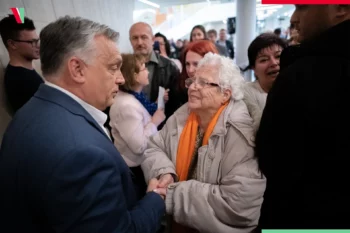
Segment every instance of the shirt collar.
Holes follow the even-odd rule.
[[[156,63],[157,65],[159,63],[158,59],[154,51],[152,51],[150,58],[150,60],[148,61]]]
[[[107,115],[103,112],[99,110],[91,105],[87,103],[72,93],[67,90],[52,83],[47,81],[45,81],[45,84],[58,90],[68,95],[69,96],[81,105],[93,118],[99,125],[105,132],[105,130],[104,125],[107,120]]]

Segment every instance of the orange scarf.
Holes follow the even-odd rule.
[[[179,142],[176,160],[176,172],[180,181],[186,181],[188,177],[189,168],[191,163],[192,157],[194,153],[196,139],[198,131],[198,122],[197,115],[192,112],[189,116],[185,126],[181,134]],[[207,128],[203,138],[202,146],[208,144],[209,138],[213,131],[222,112],[228,104],[227,102],[223,105],[222,105],[211,120]],[[172,233],[182,233],[197,232],[197,231],[180,225],[173,221]]]

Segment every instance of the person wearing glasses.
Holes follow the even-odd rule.
[[[0,21],[0,31],[1,37],[5,46],[8,51],[10,59],[5,71],[4,82],[6,96],[11,112],[14,113],[19,109],[32,97],[39,87],[44,82],[41,77],[35,70],[32,63],[34,59],[39,59],[39,53],[40,45],[39,38],[36,32],[34,24],[32,20],[26,17],[24,19],[24,24],[17,23],[14,15],[10,15],[4,18]]]
[[[216,46],[208,40],[199,40],[194,42],[190,42],[183,51],[182,56],[182,65],[184,68],[181,73],[179,77],[176,81],[176,84],[174,84],[176,92],[169,92],[169,100],[168,105],[172,112],[174,112],[184,104],[188,101],[188,94],[187,96],[188,91],[186,87],[185,81],[189,78],[193,78],[195,74],[197,67],[199,61],[203,58],[206,53],[210,52],[218,54]]]
[[[162,130],[150,138],[148,146],[145,152],[145,159],[142,166],[146,180],[158,179],[158,189],[166,189],[166,197],[165,201],[167,213],[173,217],[172,223],[167,226],[175,233],[200,232],[218,232],[222,233],[241,232],[251,232],[257,226],[266,183],[264,176],[259,171],[257,161],[254,156],[254,136],[253,121],[243,100],[243,78],[238,67],[228,58],[208,52],[199,62],[195,76],[185,80],[188,91],[188,103],[179,108],[169,119]]]

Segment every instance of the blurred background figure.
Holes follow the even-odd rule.
[[[207,32],[207,33],[209,40],[213,42],[214,43],[216,47],[219,52],[220,55],[224,56],[228,56],[228,52],[226,46],[223,46],[217,43],[217,31],[213,29],[212,29]]]
[[[201,25],[197,25],[193,27],[190,34],[190,42],[192,42],[200,40],[208,39],[207,34],[205,28]]]
[[[234,59],[235,54],[233,44],[230,40],[227,39],[227,36],[226,29],[221,29],[219,35],[219,40],[216,42],[220,45],[225,47],[228,53],[230,58],[233,59]]]
[[[158,33],[155,34],[154,39],[155,41],[154,50],[159,52],[162,56],[167,58],[174,62],[177,66],[178,67],[180,72],[182,71],[182,67],[181,62],[177,59],[170,57],[171,53],[171,48],[170,41],[162,34],[158,32]]]
[[[254,129],[257,130],[259,126],[261,118],[266,102],[267,95],[280,71],[280,57],[282,52],[287,46],[283,39],[272,33],[263,33],[254,39],[248,49],[248,54],[249,66],[244,70],[252,69],[255,75],[256,81],[245,83],[244,92],[245,90],[244,100],[254,121]]]
[[[180,39],[179,38],[176,42],[176,51],[177,55],[176,58],[179,59],[181,58],[182,53],[184,49],[184,41]]]

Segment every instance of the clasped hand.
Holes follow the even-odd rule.
[[[164,199],[165,199],[166,193],[167,188],[169,184],[174,183],[174,180],[172,175],[170,174],[164,174],[159,179],[154,178],[150,180],[147,191],[148,192],[152,191],[157,193]]]

